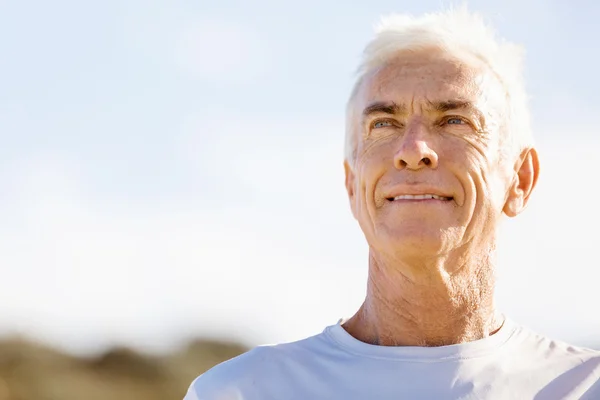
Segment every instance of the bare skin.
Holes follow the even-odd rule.
[[[369,274],[366,299],[356,314],[342,325],[356,339],[372,344],[394,346],[442,346],[473,341],[492,335],[502,326],[503,318],[494,305],[494,283],[496,236],[503,215],[514,217],[524,209],[537,181],[539,165],[535,148],[506,151],[503,118],[505,104],[503,86],[486,67],[474,61],[468,64],[437,50],[399,54],[397,58],[366,76],[355,97],[356,116],[354,124],[357,141],[355,159],[345,161],[346,186],[353,214],[359,223],[369,244]]]

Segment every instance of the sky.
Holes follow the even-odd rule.
[[[196,337],[223,337],[253,345],[298,340],[353,314],[364,298],[368,247],[351,215],[343,183],[344,108],[361,52],[381,15],[396,12],[417,14],[436,11],[448,1],[259,1],[107,0],[103,2],[0,0],[0,334],[25,336],[74,353],[97,352],[116,344],[150,352],[169,351]],[[470,9],[482,13],[505,39],[522,44],[526,51],[526,81],[531,100],[533,126],[542,166],[540,182],[527,211],[502,225],[496,302],[509,317],[545,334],[579,344],[600,343],[598,232],[600,225],[598,174],[599,59],[597,49],[599,5],[590,1],[479,1],[468,2]]]

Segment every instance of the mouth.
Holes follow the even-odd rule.
[[[430,200],[449,201],[453,200],[453,197],[448,197],[432,194],[419,194],[417,195],[407,194],[405,195],[401,195],[393,197],[387,198],[388,201],[392,201],[415,200]]]

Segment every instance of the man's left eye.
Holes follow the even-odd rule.
[[[445,121],[449,124],[464,124],[466,123],[463,119],[455,117],[451,118],[450,118]]]

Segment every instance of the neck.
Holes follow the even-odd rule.
[[[377,257],[372,250],[370,254],[369,277],[366,299],[357,313],[344,324],[344,328],[357,339],[372,344],[390,346],[438,346],[462,343],[477,340],[491,335],[499,329],[502,323],[501,316],[496,312],[493,299],[494,279],[493,250],[489,250],[476,257],[465,257],[440,259],[418,262],[412,259],[409,266],[406,262]]]

